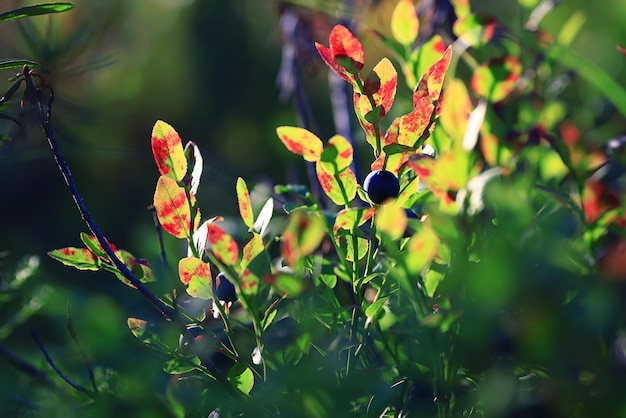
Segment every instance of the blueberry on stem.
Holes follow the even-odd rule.
[[[398,178],[391,172],[386,170],[377,170],[370,173],[365,179],[364,184],[364,188],[371,202],[375,204],[382,204],[389,200],[397,197],[400,191],[400,186]]]

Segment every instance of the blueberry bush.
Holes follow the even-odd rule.
[[[313,44],[322,61],[351,91],[354,114],[362,131],[352,139],[340,134],[323,139],[306,127],[278,126],[275,138],[312,170],[309,184],[279,184],[264,205],[253,205],[247,181],[239,177],[233,185],[240,214],[236,221],[220,215],[205,217],[196,198],[203,175],[202,151],[195,142],[184,142],[173,126],[159,119],[154,125],[150,141],[158,175],[152,206],[159,230],[185,244],[180,254],[162,253],[161,260],[145,260],[108,242],[87,209],[56,141],[52,125],[53,90],[38,78],[32,62],[19,62],[20,71],[6,98],[25,85],[23,105],[35,114],[89,231],[80,234],[81,245],[51,250],[48,256],[78,270],[110,272],[153,306],[158,316],[127,318],[127,327],[142,344],[128,348],[128,359],[150,356],[161,374],[171,375],[159,393],[132,407],[132,411],[180,417],[281,416],[429,417],[622,416],[626,411],[624,375],[626,371],[624,229],[624,137],[612,138],[607,146],[591,150],[571,118],[569,104],[553,92],[560,71],[577,74],[605,96],[620,118],[626,116],[626,90],[581,56],[529,23],[521,36],[514,36],[492,16],[473,13],[467,0],[450,1],[455,18],[450,36],[435,34],[420,40],[422,21],[412,0],[399,0],[393,9],[388,33],[374,32],[395,63],[385,56],[370,68],[360,39],[345,24],[334,25],[328,39]],[[68,330],[84,361],[90,388],[65,374],[35,333],[35,340],[55,373],[75,390],[67,405],[88,415],[107,416],[129,408],[103,375],[95,373],[80,343],[68,309]],[[3,347],[3,353],[33,378],[53,379]],[[369,165],[362,179],[354,167],[357,161]],[[534,20],[540,6],[523,1]]]

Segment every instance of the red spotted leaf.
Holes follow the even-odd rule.
[[[323,144],[319,137],[307,130],[303,128],[287,126],[281,126],[276,129],[277,135],[289,151],[302,156],[306,161],[315,162],[320,159],[323,149]]]
[[[521,75],[522,69],[522,65],[515,56],[507,56],[493,59],[480,66],[475,70],[471,80],[471,86],[475,93],[483,97],[492,102],[497,102],[502,100],[508,96],[514,89]]]
[[[369,207],[365,208],[347,208],[343,209],[337,214],[333,228],[333,232],[336,234],[340,228],[350,231],[354,231],[355,228],[362,225],[372,217],[377,210],[373,207]]]
[[[446,73],[450,63],[452,54],[452,46],[449,46],[445,51],[442,58],[430,67],[420,80],[413,94],[413,99],[414,107],[417,107],[420,100],[424,97],[428,97],[431,102],[438,100],[441,92]]]
[[[414,110],[400,118],[397,140],[397,143],[413,147],[430,123],[432,114],[434,110],[434,106],[427,97],[421,97],[415,104]]]
[[[329,174],[319,162],[316,166],[316,173],[321,186],[326,195],[337,205],[346,205],[356,197],[357,180],[353,172],[350,168],[347,168],[338,174]]]
[[[383,58],[372,70],[364,82],[363,93],[368,96],[372,96],[376,105],[383,107],[379,118],[384,117],[389,111],[393,103],[396,92],[398,75],[393,65],[389,59]]]
[[[241,263],[241,268],[245,269],[254,259],[256,257],[264,251],[264,244],[261,235],[254,233],[252,238],[244,246],[243,251],[243,255]]]
[[[437,160],[427,155],[417,155],[410,159],[410,165],[423,183],[430,189],[433,194],[441,199],[443,203],[449,205],[453,203],[453,200],[449,193],[445,185],[445,180],[436,175],[435,169],[437,164]]]
[[[147,321],[136,318],[128,318],[127,324],[131,332],[136,338],[141,339],[145,336],[147,329],[148,324]]]
[[[65,265],[73,267],[80,270],[88,270],[95,271],[100,269],[98,260],[90,250],[85,248],[69,247],[58,249],[48,252],[49,256]]]
[[[343,25],[337,25],[333,27],[329,36],[329,44],[332,55],[339,65],[352,74],[358,73],[364,67],[364,52],[360,41]]]
[[[212,278],[209,264],[195,257],[187,257],[181,259],[179,262],[178,269],[180,280],[186,286],[186,290],[189,295],[196,298],[207,300],[212,299]]]
[[[190,238],[191,218],[190,206],[184,188],[179,186],[175,180],[165,176],[161,176],[158,181],[154,197],[154,204],[159,221],[165,231],[178,238]]]
[[[370,99],[365,95],[355,91],[353,98],[354,107],[357,118],[366,135],[367,142],[374,148],[376,147],[376,133],[374,123],[373,125],[371,116],[373,111]]]
[[[250,197],[246,183],[240,176],[237,181],[236,189],[237,193],[239,210],[241,217],[245,224],[249,228],[254,229],[254,218],[252,210]]]
[[[302,210],[294,210],[290,215],[288,223],[282,235],[282,255],[289,266],[294,267],[304,257],[312,253],[320,244],[325,234],[324,222],[318,214]]]
[[[182,181],[187,173],[187,162],[180,137],[173,127],[159,119],[153,127],[151,144],[154,157],[160,173],[178,182]]]
[[[210,246],[211,244],[211,249],[219,261],[229,266],[234,266],[238,260],[239,252],[237,244],[231,236],[221,229],[218,225],[212,223],[207,225],[207,235]]]
[[[407,78],[407,84],[412,90],[417,86],[417,81],[434,64],[442,57],[446,50],[446,46],[444,41],[440,35],[435,35],[422,45],[414,50],[412,51],[411,60],[412,65],[408,66],[405,70],[405,75]]]
[[[320,162],[323,166],[325,171],[332,174],[340,172],[349,167],[353,159],[353,148],[349,141],[344,137],[340,135],[336,135],[329,139],[328,144],[325,146],[320,159]]]
[[[391,22],[391,32],[395,40],[404,45],[411,46],[416,39],[419,32],[419,21],[417,15],[415,6],[412,0],[400,0],[396,5],[392,13]]]

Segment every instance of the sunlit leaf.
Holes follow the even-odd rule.
[[[272,218],[274,206],[274,202],[273,198],[269,198],[264,205],[260,211],[258,216],[253,226],[256,232],[263,236]]]
[[[197,258],[191,257],[181,258],[178,267],[179,277],[181,281],[186,287],[186,291],[190,296],[206,300],[212,299],[212,277],[209,264]]]
[[[405,211],[395,200],[387,204],[380,206],[376,218],[376,224],[377,230],[384,233],[393,240],[396,240],[402,237],[407,227],[407,216]]]
[[[416,146],[416,142],[424,132],[430,123],[432,114],[434,109],[434,106],[427,97],[422,97],[414,104],[414,110],[400,117],[397,141],[400,144],[412,147]]]
[[[246,183],[243,178],[239,177],[237,181],[236,189],[237,193],[238,202],[239,210],[241,217],[245,224],[249,228],[254,228],[254,218],[252,210],[250,197]]]
[[[190,238],[191,216],[190,206],[184,188],[179,186],[176,181],[163,175],[158,180],[154,198],[154,206],[156,210],[159,221],[165,231],[178,238]]]
[[[303,128],[287,126],[281,126],[276,129],[277,135],[289,151],[302,156],[306,161],[315,162],[320,159],[323,149],[323,144],[319,137],[307,130]]]
[[[359,226],[363,225],[367,221],[376,213],[376,209],[372,207],[366,208],[345,208],[338,212],[333,228],[334,233],[341,229],[352,231]]]
[[[187,161],[182,144],[181,138],[172,126],[160,120],[155,123],[153,129],[151,143],[153,154],[160,173],[178,182],[182,181],[187,172]]]
[[[405,248],[407,251],[405,259],[406,268],[410,274],[416,274],[420,273],[428,267],[436,255],[440,244],[439,238],[437,236],[427,224],[421,224],[418,229],[410,239]]]
[[[190,141],[185,146],[184,151],[187,162],[188,171],[184,179],[185,186],[189,188],[190,193],[196,195],[198,189],[203,169],[203,159],[199,149],[195,143]]]
[[[415,40],[419,32],[419,23],[415,7],[412,0],[400,0],[396,5],[392,13],[390,27],[391,25],[391,32],[396,41],[404,45],[411,45]]]
[[[340,135],[336,135],[329,139],[328,144],[325,146],[321,156],[320,162],[323,166],[326,172],[333,174],[337,172],[340,172],[349,167],[352,162],[353,156],[353,148],[349,141],[344,137]]]
[[[417,108],[420,101],[423,97],[428,97],[431,102],[438,100],[441,92],[447,69],[449,67],[452,55],[452,46],[449,46],[445,51],[441,59],[431,66],[428,70],[422,77],[417,85],[413,95],[413,100],[414,108]]]
[[[444,109],[440,117],[440,120],[444,130],[454,142],[460,142],[464,135],[470,113],[472,109],[472,103],[465,84],[459,78],[453,78],[448,80],[446,87],[446,96],[450,99],[444,101]]]
[[[411,66],[406,69],[405,74],[407,77],[407,84],[411,89],[415,89],[417,82],[428,70],[435,63],[443,56],[446,50],[446,45],[443,39],[440,35],[435,35],[413,51],[411,55]]]
[[[329,36],[329,44],[332,55],[339,65],[343,67],[349,72],[353,74],[358,72],[364,67],[364,52],[360,41],[343,25],[337,25],[333,27]]]
[[[438,197],[441,199],[444,204],[451,204],[454,202],[448,191],[448,189],[445,184],[445,178],[443,179],[436,175],[435,170],[438,161],[428,155],[418,155],[410,159],[410,163],[413,169],[419,177],[422,182]]]
[[[364,94],[373,98],[376,106],[382,106],[382,111],[379,118],[384,117],[390,110],[394,100],[396,92],[398,75],[393,65],[387,57],[381,59],[379,63],[375,66],[367,77],[364,82],[363,91]]]
[[[245,394],[249,394],[252,389],[254,385],[254,374],[244,363],[238,362],[233,365],[229,371],[227,377],[228,381],[236,388]]]
[[[294,210],[291,214],[287,225],[283,233],[282,240],[282,254],[288,265],[295,266],[300,259],[312,253],[320,244],[325,234],[324,222],[318,214],[302,210]]]
[[[337,205],[345,205],[355,198],[356,194],[357,182],[354,174],[350,168],[347,168],[337,175],[334,175],[325,171],[322,164],[318,163],[316,166],[316,171],[319,183],[327,196]]]
[[[465,16],[471,12],[470,1],[471,0],[450,0],[450,4],[453,6],[454,10],[455,13],[458,18],[464,17]]]
[[[212,251],[218,259],[218,260],[227,265],[232,266],[236,264],[239,254],[238,246],[234,239],[219,227],[217,224],[212,223],[207,225],[207,235]]]
[[[492,102],[497,102],[502,100],[508,96],[514,89],[521,75],[522,68],[521,64],[515,56],[508,56],[493,59],[480,66],[475,70],[471,80],[471,86],[476,94]]]
[[[95,256],[88,248],[66,247],[59,249],[53,250],[47,253],[49,256],[65,265],[73,267],[80,270],[88,270],[95,271],[100,269],[99,264]]]
[[[73,8],[74,4],[67,2],[56,2],[54,3],[40,4],[22,7],[0,14],[0,22],[10,21],[31,16],[32,16],[63,12]]]
[[[108,259],[108,256],[101,245],[96,237],[87,233],[81,232],[80,235],[81,240],[90,251],[97,257],[102,257]],[[117,251],[117,248],[112,244],[107,242],[113,251]]]
[[[367,316],[367,321],[366,325],[376,319],[378,315],[382,310],[385,304],[388,301],[389,297],[382,297],[366,308],[365,312],[366,318]]]

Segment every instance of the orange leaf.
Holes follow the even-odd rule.
[[[190,238],[191,218],[191,213],[185,190],[177,184],[175,180],[163,175],[158,180],[154,198],[154,205],[156,209],[158,218],[164,230],[177,238]]]
[[[215,224],[212,223],[207,225],[207,235],[209,243],[210,243],[212,252],[214,253],[218,260],[227,265],[232,266],[237,262],[238,256],[238,246],[232,237]]]
[[[152,132],[151,144],[154,157],[161,175],[166,176],[179,183],[184,178],[187,172],[187,160],[185,156],[180,137],[173,127],[160,120],[155,123]]]
[[[252,210],[251,205],[250,196],[248,191],[247,186],[243,178],[239,177],[237,181],[236,189],[237,193],[238,200],[238,204],[241,217],[247,227],[253,229],[254,227],[254,219]]]
[[[287,126],[281,126],[276,129],[277,135],[289,151],[302,156],[306,161],[315,162],[320,159],[323,149],[323,144],[319,137],[307,130],[303,128]]]
[[[186,287],[186,291],[190,296],[202,299],[207,300],[212,298],[212,278],[209,264],[195,257],[188,257],[180,259],[178,268],[180,280]]]

